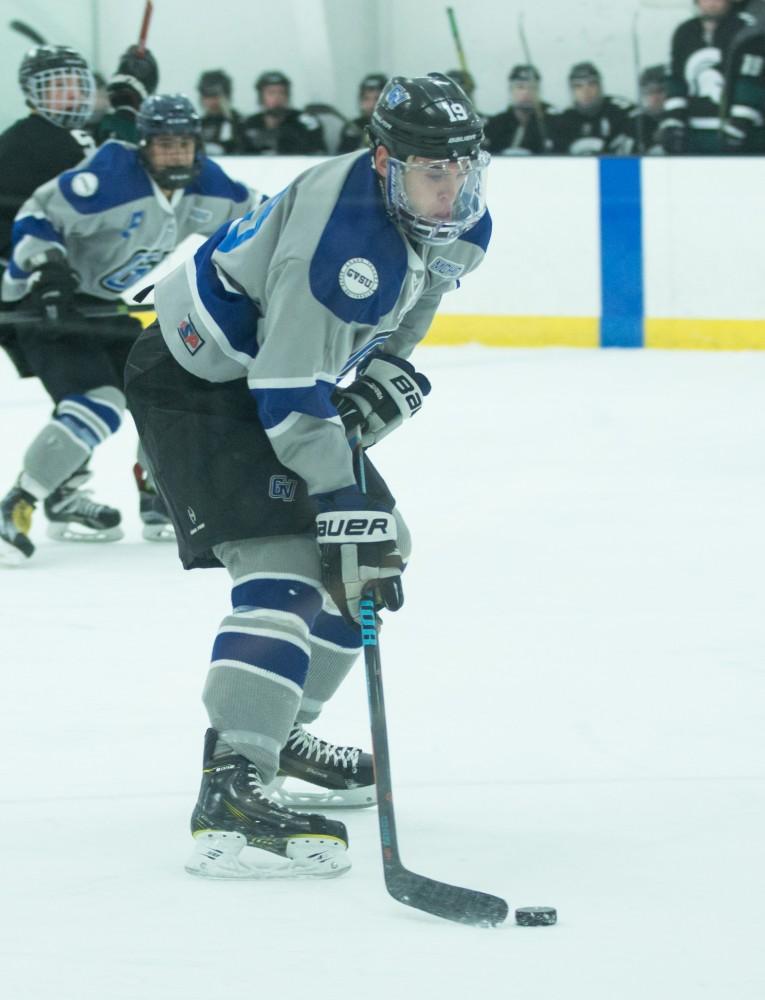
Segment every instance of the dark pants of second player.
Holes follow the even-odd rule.
[[[226,383],[209,383],[186,372],[169,353],[157,323],[142,333],[129,356],[124,390],[154,477],[174,523],[181,561],[186,569],[221,566],[211,548],[219,543],[257,537],[312,534],[316,510],[309,498],[304,481],[279,462],[258,417],[256,405],[244,378]],[[392,506],[395,502],[382,478],[366,458],[366,485],[369,496]]]

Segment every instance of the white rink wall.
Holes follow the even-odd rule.
[[[605,309],[619,309],[620,296],[633,294],[632,283],[643,287],[643,314],[636,319],[648,347],[765,347],[765,283],[762,279],[761,222],[765,214],[765,188],[759,159],[643,159],[637,183],[621,189],[600,180],[604,164],[594,159],[495,158],[490,168],[489,201],[495,228],[486,262],[444,300],[430,342],[450,343],[474,340],[489,344],[596,346],[600,343]],[[220,161],[233,176],[269,194],[275,193],[317,159],[237,157]],[[633,217],[642,216],[642,250],[627,232],[627,245],[620,244],[622,216]],[[630,253],[632,266],[626,273],[614,272],[613,257]],[[616,205],[615,217],[605,226],[600,211],[607,200]],[[158,270],[161,274],[194,245],[192,241]],[[622,287],[604,287],[604,282],[620,282]]]

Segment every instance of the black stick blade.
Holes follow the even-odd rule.
[[[436,916],[459,923],[482,927],[493,927],[502,924],[508,914],[508,903],[503,899],[493,895],[444,883],[409,871],[402,867],[394,871],[386,870],[385,875],[386,886],[391,896],[400,902]]]

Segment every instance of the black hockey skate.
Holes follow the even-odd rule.
[[[142,535],[145,540],[152,541],[174,541],[176,537],[174,527],[170,518],[164,501],[151,483],[147,470],[142,467],[140,463],[136,463],[133,468],[134,475],[139,492],[139,511],[142,524]]]
[[[121,515],[119,511],[106,505],[98,503],[90,499],[90,491],[81,489],[93,474],[86,468],[81,468],[74,473],[45,499],[44,508],[48,522],[47,535],[55,540],[96,542],[115,541],[124,537],[120,527]]]
[[[35,547],[28,535],[31,529],[32,515],[36,505],[36,498],[16,484],[0,502],[0,563],[17,566],[33,555]]]
[[[234,752],[213,759],[217,733],[211,729],[206,733],[203,777],[198,799],[191,820],[191,830],[195,840],[195,849],[185,867],[189,873],[206,877],[237,878],[333,877],[342,874],[351,867],[347,853],[348,835],[343,823],[326,819],[321,815],[296,813],[274,802],[267,796],[258,770],[248,759]],[[286,860],[277,866],[266,866],[249,852],[241,856],[245,847],[258,848]]]
[[[376,804],[376,791],[372,756],[359,748],[338,746],[313,736],[300,725],[295,725],[280,756],[280,768],[276,779],[267,788],[267,794],[281,805],[299,809],[314,808],[358,808]],[[284,786],[288,777],[314,786],[313,790]],[[317,785],[322,791],[316,790]]]

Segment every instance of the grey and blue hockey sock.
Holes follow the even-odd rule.
[[[82,394],[66,396],[57,405],[52,419],[38,434],[28,447],[23,460],[23,469],[19,482],[24,489],[39,499],[45,498],[88,461],[94,448],[119,428],[125,408],[125,396],[119,389],[111,386],[103,386]]]

